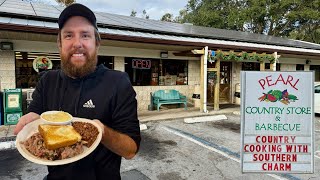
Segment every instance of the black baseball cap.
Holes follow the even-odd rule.
[[[59,29],[62,29],[65,23],[70,17],[77,16],[81,16],[85,18],[97,29],[97,24],[95,14],[87,7],[83,5],[78,3],[74,3],[66,7],[61,13],[58,20]]]

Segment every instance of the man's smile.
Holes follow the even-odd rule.
[[[72,54],[72,57],[81,57],[85,55],[82,53],[80,54]]]

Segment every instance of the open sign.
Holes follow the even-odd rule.
[[[145,60],[137,59],[133,59],[132,62],[132,68],[139,69],[150,69],[151,67],[151,60]]]

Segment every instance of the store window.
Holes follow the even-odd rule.
[[[299,71],[304,71],[304,64],[296,64],[296,70]]]
[[[52,63],[52,68],[50,64],[50,69],[60,69],[60,57],[59,53],[55,53],[35,52],[17,52],[19,51],[15,52],[15,63],[16,67],[15,71],[16,75],[16,87],[19,88],[34,88],[36,85],[40,77],[40,72],[45,71],[44,69],[38,68],[34,68],[35,64],[34,65],[34,60],[40,57],[44,57]],[[113,69],[114,58],[110,56],[98,56],[98,64],[103,64],[110,69]]]
[[[160,85],[187,85],[188,70],[187,61],[185,60],[167,60],[140,58],[125,58],[125,72],[127,72],[130,78],[132,85],[137,86],[148,86],[153,85],[151,86]]]
[[[50,68],[52,65],[52,69],[59,69],[60,67],[60,58],[59,53],[53,53],[33,52],[15,52],[15,59],[16,87],[19,88],[34,88],[36,85],[40,77],[39,72],[43,71],[42,70],[39,65],[39,68],[35,68],[38,66],[34,64],[34,60],[40,57],[47,57],[43,59],[43,64],[47,63],[48,59],[49,59],[51,63]]]
[[[242,62],[242,70],[245,71],[260,71],[260,63],[250,62]]]
[[[280,71],[280,66],[282,65],[280,63],[276,63],[276,71]],[[265,63],[265,67],[266,71],[268,69],[270,69],[270,63]]]
[[[98,65],[102,64],[108,68],[110,69],[114,69],[114,57],[112,56],[98,56],[98,63],[97,63]]]
[[[242,70],[245,71],[260,71],[260,63],[250,62],[243,62],[242,65]],[[270,70],[270,63],[265,63],[265,70]],[[282,64],[278,63],[276,65],[276,71],[280,71],[280,67],[281,65]]]
[[[310,65],[310,71],[314,71],[315,76],[315,80],[316,82],[320,81],[320,65]]]

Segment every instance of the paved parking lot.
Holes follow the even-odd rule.
[[[320,167],[317,165],[320,164],[319,153],[315,158],[315,174],[290,174],[286,175],[276,174],[272,175],[264,174],[242,174],[240,170],[240,116],[231,114],[227,114],[228,119],[219,121],[191,124],[185,124],[182,119],[167,121],[150,122],[146,123],[148,129],[142,132],[142,140],[139,154],[132,160],[123,160],[121,170],[123,179],[128,179],[132,180],[139,179],[149,179],[172,180],[189,179],[193,180],[204,179],[253,179],[292,179],[296,180],[301,179],[320,179]],[[0,152],[0,179],[41,179],[46,173],[46,168],[29,162],[21,157],[16,150],[9,150]],[[316,117],[315,149],[319,150],[320,117]]]
[[[185,124],[182,120],[168,121],[157,123],[147,123],[149,129],[143,133],[144,137],[142,144],[143,148],[137,157],[132,161],[123,161],[122,167],[123,171],[135,169],[143,173],[151,179],[320,179],[320,168],[316,165],[320,163],[319,155],[315,157],[315,174],[290,174],[286,175],[276,174],[269,175],[265,174],[242,174],[240,168],[240,116],[228,114],[228,120],[191,124]],[[317,131],[315,146],[318,147],[320,140],[318,136],[320,132]],[[316,128],[320,130],[319,117],[316,117]]]

